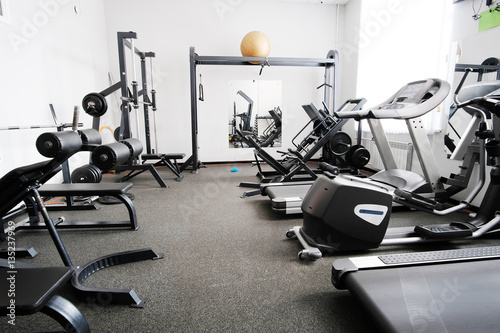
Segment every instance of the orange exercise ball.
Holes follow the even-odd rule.
[[[242,56],[247,57],[266,57],[269,55],[271,46],[268,38],[263,32],[257,31],[252,31],[245,35],[241,42],[240,48]],[[251,62],[254,63],[259,63],[257,62]]]

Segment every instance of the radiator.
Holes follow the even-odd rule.
[[[399,169],[411,170],[413,154],[413,144],[408,142],[388,141],[393,155],[397,165]],[[384,166],[375,143],[372,139],[368,138],[363,138],[361,141],[363,146],[370,152],[371,157],[367,167],[376,170],[383,170]]]

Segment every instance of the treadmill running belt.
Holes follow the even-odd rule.
[[[498,331],[500,324],[499,310],[500,306],[500,259],[483,260],[409,266],[396,268],[370,269],[351,272],[345,275],[344,280],[345,285],[367,310],[382,332],[489,332]]]

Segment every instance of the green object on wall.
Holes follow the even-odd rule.
[[[500,12],[497,7],[494,9],[485,11],[481,13],[481,16],[479,20],[479,31],[483,31],[500,25]]]

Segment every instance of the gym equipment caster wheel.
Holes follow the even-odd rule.
[[[296,238],[296,235],[293,229],[291,229],[286,232],[286,237],[290,239],[295,238]]]
[[[321,258],[322,256],[322,252],[315,248],[316,249],[307,249],[303,250],[298,253],[298,257],[300,260],[304,260],[308,259],[309,260],[314,261]]]

